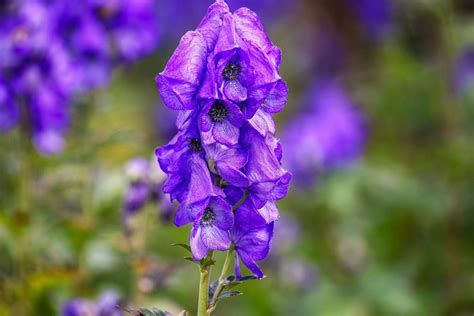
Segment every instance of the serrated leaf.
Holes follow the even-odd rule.
[[[186,244],[180,243],[174,243],[170,245],[177,247],[180,247],[186,250],[190,253],[192,253],[190,246]]]
[[[243,294],[239,291],[226,291],[219,295],[219,296],[216,301],[218,301],[226,298],[230,298],[230,297],[242,295]]]

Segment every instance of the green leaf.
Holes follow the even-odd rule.
[[[216,301],[223,300],[221,299],[229,298],[235,296],[239,296],[243,294],[239,291],[226,291],[219,295],[219,296]]]
[[[131,310],[123,309],[127,312],[135,316],[172,316],[172,314],[168,312],[161,310],[157,308],[150,308],[152,309],[145,308],[141,308],[137,310]],[[187,314],[182,314],[185,315]]]
[[[175,246],[180,247],[186,250],[191,253],[192,253],[190,246],[186,244],[180,243],[173,243],[172,246]]]
[[[193,258],[188,256],[189,257],[184,257],[184,259],[193,263],[196,264],[200,265],[200,263],[195,261]]]

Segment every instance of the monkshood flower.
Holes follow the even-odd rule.
[[[75,299],[68,301],[62,306],[60,315],[63,316],[121,316],[125,314],[119,306],[121,299],[119,295],[114,292],[106,292],[102,294],[97,302],[92,302],[88,300],[80,298]]]
[[[122,222],[126,234],[130,234],[132,230],[130,222],[134,215],[143,210],[146,204],[150,202],[155,203],[159,210],[159,215],[162,220],[167,222],[171,219],[174,209],[174,205],[170,201],[169,197],[161,193],[164,179],[162,171],[157,168],[156,164],[151,164],[146,158],[138,157],[127,162],[125,166],[125,172],[128,182],[128,186],[124,198],[122,208]]]
[[[232,13],[224,0],[217,0],[209,8],[207,13],[195,31],[189,31],[183,36],[164,70],[156,78],[161,98],[166,106],[178,112],[176,123],[178,132],[168,144],[156,150],[157,159],[161,168],[168,176],[162,190],[179,203],[174,221],[177,226],[193,224],[190,234],[190,250],[195,261],[199,261],[201,268],[201,286],[198,315],[207,315],[215,309],[219,296],[227,285],[237,279],[242,281],[241,262],[259,279],[264,275],[257,262],[267,258],[273,236],[273,224],[279,217],[276,202],[286,196],[292,175],[282,167],[282,147],[275,135],[276,129],[272,115],[282,110],[287,100],[288,88],[279,74],[282,53],[269,39],[256,13],[246,8],[241,8]],[[213,264],[212,252],[228,250],[221,277],[208,293],[206,283],[209,264]],[[223,279],[227,271],[230,255],[235,255],[236,275],[227,280]]]
[[[326,171],[345,166],[359,158],[363,151],[366,137],[366,131],[364,119],[342,87],[333,81],[322,81],[311,86],[311,92],[305,103],[306,109],[292,119],[283,133],[282,142],[288,149],[288,153],[285,157],[285,164],[294,174],[297,183],[303,186],[312,186],[320,175]]]
[[[455,71],[455,76],[454,81],[456,90],[460,92],[461,94],[466,92],[474,88],[474,48],[468,48],[463,51],[461,55],[458,59]]]
[[[391,31],[393,24],[393,19],[392,4],[391,0],[347,0],[349,5],[355,12],[359,20],[365,31],[376,39],[382,39]]]

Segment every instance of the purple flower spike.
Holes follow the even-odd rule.
[[[208,250],[218,250],[223,251],[229,249],[231,242],[229,232],[233,225],[233,219],[232,206],[220,198],[213,197],[203,211],[200,212],[195,221],[191,231],[190,244],[194,259],[199,260],[207,256]]]
[[[159,164],[168,177],[163,187],[163,191],[179,202],[174,221],[177,226],[194,223],[191,231],[190,242],[194,259],[199,260],[207,256],[210,250],[227,250],[234,243],[239,264],[241,260],[260,279],[263,275],[256,262],[267,257],[273,232],[273,224],[279,217],[276,201],[282,199],[288,192],[291,174],[281,166],[282,150],[278,140],[274,137],[276,130],[272,115],[282,110],[287,100],[288,88],[279,74],[282,53],[269,39],[257,15],[245,7],[231,13],[225,1],[217,0],[209,9],[197,29],[184,35],[164,71],[157,76],[157,84],[164,104],[178,112],[176,124],[179,131],[169,144],[157,149],[156,153]],[[232,205],[241,204],[235,215],[239,220],[233,221]]]

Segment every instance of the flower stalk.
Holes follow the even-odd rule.
[[[200,271],[200,283],[199,288],[198,307],[198,311],[197,315],[200,316],[205,316],[207,315],[208,295],[209,288],[210,270],[210,266],[206,266],[208,267],[201,268]]]
[[[224,287],[226,282],[228,269],[229,269],[233,252],[233,248],[232,248],[227,252],[226,256],[221,272],[218,283],[217,288],[216,288],[212,298],[211,299],[209,304],[209,308],[207,312],[207,315],[211,315],[211,314],[215,309],[217,306],[217,300],[219,296],[220,293]]]

